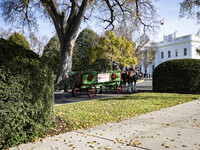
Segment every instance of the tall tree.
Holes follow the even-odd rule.
[[[99,45],[94,47],[95,48],[88,49],[90,50],[89,53],[90,62],[94,62],[96,59],[101,58],[105,58],[110,60],[113,61],[119,62],[122,68],[129,65],[136,65],[137,61],[137,59],[138,58],[134,57],[134,51],[136,50],[135,43],[134,44],[131,40],[127,40],[124,36],[116,36],[114,32],[112,31],[107,31],[106,34],[106,36],[102,36],[99,41]]]
[[[19,33],[15,32],[7,39],[10,41],[12,41],[19,45],[21,45],[27,49],[30,49],[30,47],[29,43],[23,35]]]
[[[146,67],[150,62],[150,58],[148,58],[148,61],[145,61],[144,57],[147,53],[148,57],[155,53],[155,44],[151,44],[155,42],[151,42],[150,44],[150,37],[147,35],[155,34],[155,29],[157,29],[156,23],[155,21],[153,26],[154,26],[153,30],[151,30],[147,27],[143,26],[145,27],[141,30],[139,27],[135,26],[132,26],[131,28],[125,25],[121,26],[117,27],[119,28],[114,29],[115,34],[118,36],[122,36],[126,37],[126,39],[134,41],[136,44],[136,50],[134,52],[134,56],[137,57],[137,61],[140,63],[144,63]],[[153,27],[151,26],[150,26],[151,28]]]
[[[73,70],[84,70],[89,64],[88,49],[91,48],[92,48],[97,45],[99,38],[99,37],[93,30],[89,29],[84,29],[78,36],[76,40],[76,44],[75,49],[73,55]]]
[[[5,20],[12,22],[17,22],[17,25],[27,26],[32,27],[30,26],[36,25],[36,19],[38,15],[36,12],[41,12],[43,7],[43,14],[50,18],[55,28],[59,38],[60,44],[60,50],[61,54],[60,65],[56,81],[58,84],[65,76],[66,72],[71,70],[72,62],[72,54],[76,36],[78,32],[81,23],[83,19],[85,20],[93,15],[97,19],[101,20],[107,28],[114,28],[116,24],[121,24],[123,21],[127,24],[131,24],[131,22],[135,21],[137,26],[142,25],[146,27],[150,26],[153,20],[155,20],[155,10],[152,4],[151,0],[94,0],[32,0],[1,0],[1,8],[3,11],[3,16]]]
[[[54,74],[57,74],[59,66],[60,56],[60,45],[59,40],[57,35],[56,35],[52,37],[44,48],[43,55],[42,53],[42,58],[46,61],[54,72]]]

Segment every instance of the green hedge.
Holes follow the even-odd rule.
[[[53,122],[54,112],[53,114],[54,96],[53,77],[52,70],[49,70],[48,66],[43,63],[40,59],[38,55],[33,52],[22,47],[12,42],[9,42],[3,39],[0,39],[0,140],[0,149],[4,149],[10,147],[23,143],[34,141],[36,137],[43,135],[45,131],[49,129]]]
[[[186,93],[200,94],[200,60],[196,59],[179,59],[177,60],[173,60],[165,62],[156,67],[153,74],[153,91],[156,92],[162,92],[179,93],[183,93],[188,94]]]

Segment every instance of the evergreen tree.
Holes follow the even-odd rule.
[[[52,37],[45,47],[43,53],[42,58],[46,60],[45,61],[49,64],[49,68],[50,66],[54,72],[54,74],[57,74],[59,68],[60,60],[60,45],[59,40],[57,35],[56,35]]]
[[[89,62],[88,49],[91,48],[95,47],[98,43],[99,38],[98,36],[93,30],[89,29],[84,29],[79,35],[76,41],[76,44],[74,50],[73,57],[72,70],[75,70],[80,71],[86,69],[89,64]]]

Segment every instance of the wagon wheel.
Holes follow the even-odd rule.
[[[117,94],[121,94],[122,92],[122,85],[116,85],[116,90]]]
[[[94,98],[96,95],[97,94],[97,90],[95,86],[90,86],[88,89],[87,93],[89,98]]]
[[[80,88],[73,88],[72,91],[72,97],[79,97],[81,93]]]

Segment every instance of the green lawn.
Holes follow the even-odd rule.
[[[56,116],[62,119],[67,125],[70,131],[84,128],[107,123],[112,122],[120,121],[120,120],[143,114],[154,111],[159,110],[163,108],[174,106],[183,103],[188,102],[200,98],[200,95],[184,94],[159,93],[141,93],[137,94],[134,94],[126,96],[97,100],[75,103],[59,105],[55,106],[55,112]]]

